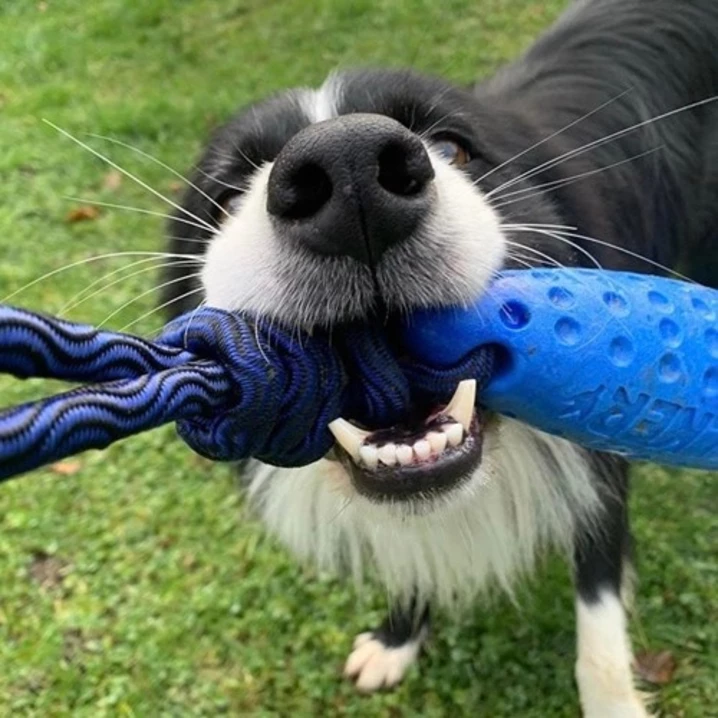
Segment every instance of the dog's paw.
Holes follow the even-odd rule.
[[[387,646],[373,632],[359,634],[355,639],[353,649],[345,664],[344,675],[354,681],[358,690],[368,693],[397,685],[403,678],[409,668],[417,659],[425,636],[424,632],[399,646]]]

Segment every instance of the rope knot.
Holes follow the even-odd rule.
[[[326,335],[321,333],[300,336],[270,326],[268,322],[216,309],[205,309],[176,319],[165,327],[159,339],[162,343],[186,349],[196,356],[219,363],[227,373],[231,388],[224,409],[177,421],[178,433],[196,452],[215,460],[236,460],[252,456],[279,466],[296,466],[320,459],[332,447],[333,439],[326,426],[341,413],[347,381],[337,353],[333,351]]]

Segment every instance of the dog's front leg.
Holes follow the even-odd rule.
[[[391,688],[401,681],[409,668],[417,659],[429,632],[429,608],[413,599],[408,605],[395,605],[379,628],[358,635],[354,642],[353,650],[346,662],[344,671],[345,675],[355,681],[357,688],[363,692],[371,692],[384,688]]]
[[[630,537],[627,506],[628,480],[626,466],[597,458],[597,471],[603,496],[603,509],[596,524],[579,531],[576,537],[577,632],[578,652],[576,667],[576,677],[584,718],[645,718],[649,716],[643,696],[635,687],[632,669],[632,652],[627,629],[626,605],[631,591]]]

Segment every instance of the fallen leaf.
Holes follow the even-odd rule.
[[[66,217],[66,222],[73,223],[90,220],[95,220],[99,215],[99,211],[96,207],[87,205],[81,205],[71,210]]]
[[[69,565],[60,558],[50,555],[43,551],[34,551],[28,574],[44,588],[50,589],[59,587],[63,582],[65,575],[64,569]]]
[[[50,470],[54,473],[61,475],[70,476],[79,472],[82,467],[82,463],[77,460],[65,460],[54,463],[50,466]]]
[[[110,170],[104,177],[102,184],[104,189],[112,191],[117,190],[121,186],[123,178],[122,174],[116,170]]]
[[[676,660],[670,651],[665,650],[658,653],[644,652],[640,653],[635,656],[634,665],[637,675],[645,681],[657,685],[665,685],[671,682],[677,666]]]

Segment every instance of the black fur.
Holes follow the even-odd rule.
[[[378,640],[387,648],[399,647],[413,640],[421,640],[428,630],[430,622],[430,611],[428,606],[418,604],[414,598],[406,605],[393,607],[381,625],[372,632],[374,638]]]

